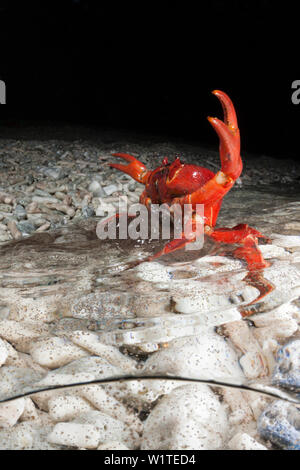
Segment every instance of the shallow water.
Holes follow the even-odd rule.
[[[40,390],[81,383],[87,383],[125,376],[155,376],[176,381],[176,376],[215,384],[238,386],[254,389],[264,386],[264,391],[299,403],[299,391],[272,383],[272,373],[269,360],[264,373],[244,377],[239,362],[229,368],[224,362],[229,358],[221,355],[217,359],[225,364],[216,371],[208,364],[206,368],[192,373],[180,374],[157,367],[151,375],[151,369],[143,369],[146,360],[157,352],[168,348],[172,341],[187,337],[198,338],[213,330],[231,344],[240,358],[241,351],[226,331],[226,325],[238,322],[245,323],[256,329],[251,319],[242,319],[238,312],[256,295],[242,282],[247,273],[244,264],[231,258],[233,247],[220,246],[207,240],[201,251],[183,251],[163,257],[155,263],[146,263],[131,269],[129,264],[138,259],[142,260],[159,249],[164,241],[99,240],[95,233],[97,218],[84,222],[66,226],[54,232],[36,234],[26,239],[3,244],[0,248],[0,319],[21,322],[26,326],[31,322],[41,324],[41,331],[36,333],[35,342],[53,337],[60,338],[68,342],[74,333],[83,332],[96,334],[100,343],[118,348],[124,358],[131,358],[136,361],[137,369],[109,369],[96,373],[78,374],[64,371],[64,366],[30,370],[30,366],[19,377],[15,377],[10,387],[0,387],[0,400],[4,401]],[[299,196],[291,187],[288,195],[286,188],[274,187],[254,188],[247,187],[231,192],[224,202],[217,226],[233,226],[239,223],[247,223],[269,236],[275,234],[299,236],[300,220],[300,207]],[[273,292],[254,308],[253,313],[265,314],[288,304],[299,310],[300,286],[296,274],[300,264],[300,236],[299,243],[286,249],[288,254],[299,258],[273,257],[271,270],[278,266],[279,273],[291,273],[291,279],[283,277]],[[299,329],[295,334],[277,339],[279,345],[299,337]],[[24,354],[30,354],[31,349],[26,342],[20,347]],[[2,366],[1,373],[10,373],[9,366]],[[87,357],[98,355],[87,348]]]

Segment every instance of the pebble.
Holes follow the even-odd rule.
[[[49,229],[47,228],[50,228],[51,224],[48,222],[45,223],[39,226],[37,230],[35,231],[38,232],[43,232]]]
[[[21,232],[22,236],[27,236],[34,232],[35,230],[35,226],[31,223],[27,221],[24,221],[17,223],[17,227],[20,232]]]
[[[141,450],[215,450],[222,449],[228,432],[228,423],[225,408],[214,393],[207,386],[192,384],[179,387],[163,397],[150,413],[144,425],[144,431],[141,442]]]
[[[83,217],[87,218],[95,216],[95,212],[93,208],[94,207],[89,206],[86,206],[82,207],[82,213]]]
[[[95,333],[84,331],[75,331],[68,335],[70,339],[74,344],[87,350],[94,355],[100,356],[111,364],[117,367],[120,367],[129,374],[136,371],[137,362],[133,359],[121,353],[116,347],[105,344],[100,341],[100,337]]]
[[[211,330],[204,330],[203,334],[198,336],[193,336],[176,339],[169,343],[168,348],[162,349],[152,354],[147,360],[143,369],[143,374],[165,374],[180,375],[184,377],[208,379],[239,383],[243,382],[244,378],[243,372],[238,364],[238,357],[235,351],[225,339]],[[222,358],[226,357],[226,361]]]
[[[44,334],[48,332],[48,326],[36,322],[32,322],[28,321],[20,322],[12,320],[5,319],[0,321],[0,336],[4,339],[11,343],[15,346],[17,350],[28,353],[31,342],[39,338]]]
[[[0,450],[49,450],[57,449],[57,446],[52,445],[47,441],[46,437],[50,430],[50,425],[43,425],[35,424],[27,422],[17,423],[14,427],[0,430]]]
[[[95,426],[90,424],[72,423],[58,423],[53,429],[49,435],[47,440],[51,443],[71,447],[90,449],[96,449],[100,443],[100,434]]]
[[[14,212],[18,219],[19,220],[25,219],[27,214],[26,211],[22,205],[18,204],[17,204],[14,210]]]
[[[230,440],[228,444],[228,448],[231,450],[255,450],[253,451],[260,450],[269,450],[265,446],[261,444],[252,437],[249,435],[245,433],[238,433]]]
[[[118,191],[118,187],[116,185],[112,184],[104,187],[103,188],[103,189],[106,195],[109,196],[115,192]]]
[[[94,409],[92,405],[86,400],[78,396],[74,396],[70,395],[65,396],[59,395],[61,396],[55,396],[48,401],[48,406],[49,416],[55,421],[68,421],[73,419],[79,415],[85,412],[90,411]]]
[[[0,404],[0,428],[6,427],[10,427],[15,425],[24,411],[25,407],[25,399],[23,398],[19,398],[21,399],[11,401],[9,402]]]
[[[35,341],[30,343],[29,348],[29,352],[33,360],[40,365],[50,368],[55,368],[60,367],[73,361],[77,359],[88,355],[88,353],[82,349],[73,344],[69,341],[62,338],[56,337],[52,337],[47,339]]]
[[[90,191],[96,197],[101,197],[105,196],[106,193],[104,191],[101,185],[98,181],[94,180],[88,187],[88,191]]]
[[[123,444],[131,449],[137,448],[139,439],[139,435],[129,428],[122,422],[98,411],[91,411],[83,413],[73,421],[68,423],[60,423],[56,424],[48,437],[49,442],[51,443],[80,448],[95,449],[101,444],[107,442],[116,441],[121,438]]]
[[[277,400],[267,407],[259,418],[258,423],[258,431],[263,438],[270,441],[275,445],[286,450],[300,450],[300,410],[290,403],[279,400]]]
[[[55,203],[53,204],[59,203],[59,199],[56,198],[48,195],[46,196],[33,196],[32,199],[33,202],[42,203],[46,204],[47,203]]]
[[[300,393],[300,340],[296,339],[289,342],[285,345],[279,348],[276,355],[276,366],[273,372],[272,383],[281,387],[286,388],[291,391],[295,392]]]

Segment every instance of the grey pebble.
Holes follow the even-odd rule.
[[[22,234],[23,235],[29,235],[35,231],[35,226],[31,223],[27,221],[20,221],[22,222],[18,222],[17,225],[18,231],[19,229]]]
[[[26,211],[22,205],[18,204],[17,205],[15,208],[14,213],[16,216],[18,220],[20,220],[25,219],[27,214]]]
[[[89,206],[85,206],[83,207],[82,208],[82,213],[83,217],[87,218],[95,216],[95,212],[93,207]]]

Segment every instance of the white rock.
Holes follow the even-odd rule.
[[[280,321],[278,320],[270,326],[262,327],[255,329],[253,333],[254,335],[261,344],[264,344],[265,338],[279,340],[292,336],[298,329],[298,324],[296,320],[292,319],[287,319],[289,320],[284,320]]]
[[[137,275],[140,279],[150,282],[158,283],[163,282],[170,282],[171,280],[170,272],[168,269],[168,267],[158,262],[144,262],[135,268]]]
[[[128,425],[133,426],[137,433],[142,430],[142,424],[140,420],[135,415],[132,410],[130,410],[124,405],[106,392],[99,384],[84,386],[79,389],[79,394],[83,397],[96,408],[101,411],[110,416],[123,422]]]
[[[8,357],[8,351],[5,343],[1,338],[0,341],[0,367],[5,363]]]
[[[20,421],[29,421],[38,420],[39,418],[38,411],[35,406],[34,403],[31,398],[27,397],[24,398],[25,403],[24,406],[24,410],[20,418]]]
[[[115,366],[120,367],[125,371],[129,373],[134,373],[136,370],[136,366],[137,364],[135,360],[121,353],[116,347],[101,343],[99,336],[95,333],[86,331],[78,330],[80,331],[75,331],[68,335],[72,342],[81,347],[87,350],[94,355],[100,356],[111,364]]]
[[[28,352],[30,342],[35,339],[40,337],[45,334],[49,330],[47,325],[40,324],[33,322],[19,322],[12,320],[2,320],[0,323],[0,336],[9,342],[13,343],[17,350],[24,352]]]
[[[91,182],[88,188],[88,192],[89,191],[93,193],[97,193],[102,190],[100,183],[97,181],[95,180]]]
[[[86,424],[85,423],[93,425],[97,428],[100,436],[100,440],[103,444],[103,442],[120,440],[127,446],[132,449],[137,448],[140,442],[140,438],[138,434],[134,428],[127,425],[121,421],[99,411],[89,411],[91,412],[84,413],[77,417],[73,422]]]
[[[156,407],[152,410],[145,423],[144,432],[142,437],[141,450],[147,450],[153,449],[158,450],[213,450],[222,449],[228,430],[227,417],[224,407],[210,389],[206,386],[193,384],[194,385],[185,385],[174,390],[168,395],[163,397]]]
[[[55,425],[51,433],[49,434],[48,439],[49,442],[55,444],[80,448],[91,449],[96,449],[100,442],[100,434],[95,426],[90,424],[83,424],[71,422],[72,423],[59,423]]]
[[[258,377],[266,376],[269,372],[268,368],[268,364],[259,343],[255,337],[254,334],[255,329],[250,328],[246,322],[238,321],[225,324],[223,328],[224,333],[228,336],[234,346],[245,355],[244,362],[241,363],[244,367],[243,371],[246,377],[253,378],[254,374]]]
[[[267,448],[254,439],[254,438],[249,435],[245,433],[238,433],[229,441],[228,446],[230,450],[268,450]]]
[[[94,409],[85,399],[78,396],[67,395],[65,396],[60,395],[56,397],[51,398],[48,403],[49,414],[51,418],[55,421],[68,421],[73,419],[80,414]]]
[[[88,448],[89,449],[97,448],[102,443],[112,441],[118,441],[121,435],[123,443],[130,448],[135,448],[138,444],[138,436],[124,425],[124,423],[98,411],[92,411],[81,414],[80,417],[69,423],[60,423],[55,426],[48,438],[49,442],[68,446]]]
[[[34,342],[30,343],[29,351],[33,360],[42,366],[45,366],[49,368],[57,368],[77,359],[88,355],[88,353],[81,348],[73,344],[68,340],[58,337],[54,337]]]
[[[283,304],[276,308],[270,311],[259,314],[255,314],[251,316],[251,319],[257,328],[263,327],[270,326],[277,322],[277,321],[288,320],[292,319],[296,317],[299,309],[294,303],[289,302]]]
[[[24,398],[19,398],[21,399],[11,401],[6,403],[1,403],[0,406],[0,427],[9,427],[14,426],[22,414],[24,410],[25,406],[25,402]]]
[[[147,359],[143,371],[144,374],[166,374],[179,375],[191,378],[197,378],[226,381],[230,382],[235,381],[239,383],[243,382],[244,378],[242,371],[238,363],[238,357],[235,351],[225,339],[212,330],[208,330],[202,335],[175,339],[170,343],[168,348],[162,349],[154,353]]]
[[[49,432],[49,426],[42,426],[36,425],[32,423],[27,422],[23,422],[15,425],[14,427],[0,430],[0,450],[48,450],[56,448],[49,444],[45,438],[45,433]]]
[[[142,406],[145,404],[154,402],[160,396],[170,393],[173,389],[178,387],[178,381],[166,380],[140,380],[142,379],[125,382],[121,384],[114,383],[107,385],[103,385],[106,391],[120,401],[124,401],[132,407]],[[186,382],[180,382],[181,384]]]
[[[102,358],[98,357],[85,357],[73,361],[68,364],[48,373],[47,375],[36,384],[41,387],[66,384],[71,384],[88,381],[124,375],[124,373],[122,369],[112,365]]]
[[[289,259],[291,256],[291,254],[283,248],[284,247],[268,244],[266,245],[260,245],[259,248],[262,253],[264,258],[267,259],[275,258],[278,259]]]
[[[20,298],[18,297],[11,307],[10,320],[15,320],[21,322],[35,322],[40,325],[47,322],[48,323],[57,319],[56,313],[58,308],[57,303],[57,299],[53,296],[48,295],[44,297],[42,296],[37,296],[37,298]]]
[[[262,366],[261,359],[261,355],[259,354],[255,351],[249,351],[241,357],[239,361],[244,373],[247,378],[251,379],[259,377],[261,373]]]
[[[231,426],[242,425],[240,424],[246,425],[252,422],[254,418],[252,410],[246,398],[245,392],[236,389],[230,388],[224,388],[219,390],[222,394],[224,402],[229,406],[230,410],[229,418],[229,422]]]
[[[118,187],[116,185],[112,184],[104,187],[103,188],[103,189],[107,196],[109,196],[115,192],[118,191]]]
[[[39,203],[58,203],[60,202],[59,199],[56,198],[51,196],[33,196],[32,199],[32,201]]]

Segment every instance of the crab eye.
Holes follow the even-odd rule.
[[[165,166],[169,164],[168,159],[167,157],[164,157],[162,163],[162,165],[166,165]]]

